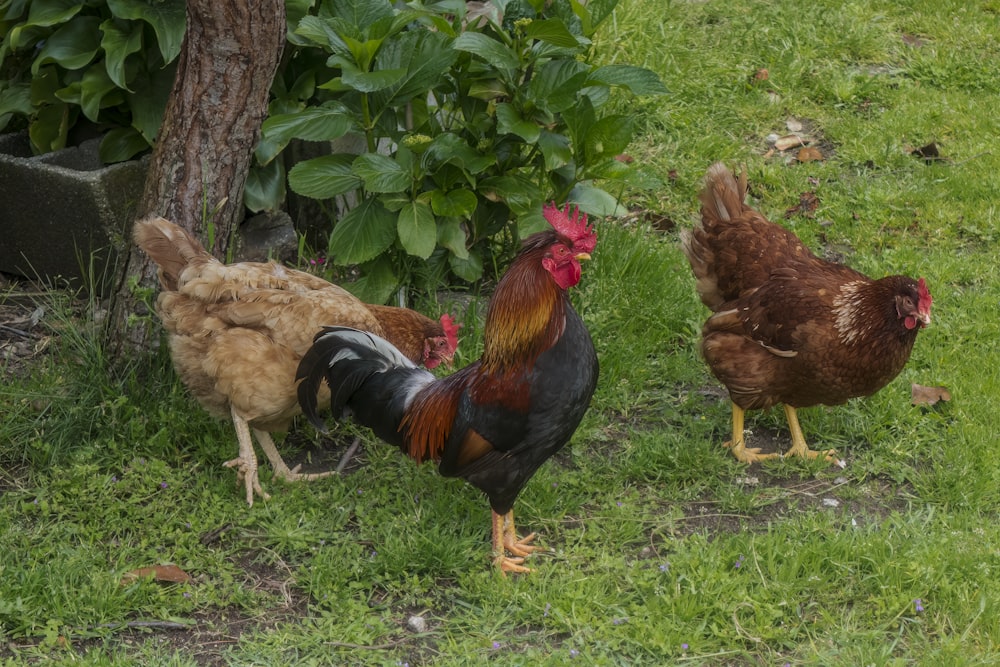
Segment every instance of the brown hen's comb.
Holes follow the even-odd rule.
[[[561,211],[553,201],[544,207],[543,212],[545,218],[557,232],[570,239],[573,243],[573,249],[578,252],[589,253],[593,251],[596,245],[596,235],[593,230],[592,226],[587,226],[587,214],[580,214],[578,206],[572,209],[572,215],[570,215],[571,205],[567,203]]]
[[[932,298],[926,285],[925,279],[921,277],[918,281],[918,311],[922,313],[929,313],[932,302]]]

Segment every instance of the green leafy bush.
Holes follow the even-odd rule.
[[[356,205],[335,225],[327,249],[335,264],[361,266],[364,278],[354,287],[366,300],[383,301],[402,283],[432,290],[449,273],[469,282],[480,279],[489,260],[514,252],[521,236],[544,226],[540,211],[545,200],[573,201],[590,213],[610,213],[617,200],[599,186],[621,188],[638,178],[633,166],[616,159],[633,137],[630,117],[602,112],[615,85],[639,95],[665,93],[659,78],[647,69],[625,65],[596,67],[586,62],[591,36],[618,0],[579,1],[514,0],[467,4],[456,0],[396,7],[392,3],[361,0],[326,0],[313,14],[302,16],[290,38],[325,53],[325,62],[289,63],[264,128],[256,158],[272,175],[261,182],[282,183],[277,155],[290,140],[329,141],[349,135],[363,137],[363,153],[334,153],[298,163],[288,174],[289,185],[296,193],[323,200],[349,196]]]
[[[112,0],[82,3],[70,0],[0,0],[0,131],[17,115],[26,118],[33,149],[40,154],[66,147],[71,131],[88,121],[104,134],[100,151],[103,162],[123,161],[148,148],[155,138],[174,77],[173,62],[180,51],[185,25],[184,0]]]

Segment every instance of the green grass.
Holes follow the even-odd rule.
[[[646,218],[598,222],[599,244],[573,299],[595,338],[602,366],[598,392],[571,446],[539,471],[518,500],[518,521],[552,551],[532,557],[533,575],[503,580],[488,568],[489,507],[476,491],[367,438],[361,465],[343,477],[290,486],[262,476],[273,498],[248,509],[223,462],[237,451],[232,427],[208,418],[178,385],[163,354],[112,381],[86,315],[74,319],[67,303],[50,308],[60,333],[31,376],[0,385],[0,628],[6,642],[0,657],[11,664],[500,665],[992,665],[1000,661],[1000,465],[995,455],[995,398],[1000,395],[1000,271],[997,267],[1000,108],[1000,5],[993,1],[813,2],[631,0],[620,7],[594,47],[598,59],[646,65],[660,73],[672,94],[659,99],[619,100],[643,130],[630,152],[663,186],[628,194],[628,204],[683,227],[692,224],[704,170],[715,160],[748,167],[753,204],[818,249],[829,248],[866,273],[926,275],[935,299],[933,325],[921,333],[904,373],[876,395],[838,407],[802,410],[803,426],[811,446],[836,447],[848,462],[844,470],[816,462],[782,461],[747,468],[720,448],[729,431],[729,407],[696,351],[705,314],[673,230],[652,231]],[[803,165],[768,153],[767,134],[784,134],[790,117],[804,122],[827,156]],[[120,583],[124,572],[158,563],[175,563],[194,578],[188,584]],[[779,411],[748,415],[753,437],[788,446],[783,416]],[[930,409],[909,404],[910,383],[948,386],[954,400]],[[821,201],[813,216],[783,216],[808,190]],[[947,160],[928,166],[908,150],[936,141]],[[478,326],[464,328],[463,356],[478,350]],[[421,634],[405,627],[413,614],[427,621]],[[313,436],[300,426],[299,444]],[[769,79],[751,81],[761,67]]]

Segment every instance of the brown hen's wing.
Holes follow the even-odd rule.
[[[682,245],[697,280],[697,290],[701,299],[709,308],[716,309],[726,302],[736,299],[767,281],[773,269],[798,262],[818,260],[793,233],[773,223],[745,203],[747,188],[745,171],[738,180],[722,163],[715,163],[708,171],[700,197],[702,204],[700,222],[692,230],[682,232]]]

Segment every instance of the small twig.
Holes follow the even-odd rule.
[[[340,648],[344,648],[362,650],[386,650],[394,648],[398,646],[406,640],[404,638],[396,641],[383,644],[373,645],[365,645],[343,642],[324,642],[324,645]]]
[[[739,634],[756,643],[760,644],[763,640],[748,633],[739,622],[738,615],[739,610],[744,607],[752,607],[752,604],[748,602],[744,602],[737,605],[733,612],[732,619],[736,629]]]
[[[129,629],[146,628],[170,630],[187,630],[192,629],[196,625],[169,621],[132,621],[124,623],[109,623],[86,626],[83,630],[106,629]]]
[[[341,474],[357,451],[361,443],[360,437],[355,437],[355,439],[344,454],[335,469],[335,474]]]
[[[36,337],[36,335],[16,328],[1,324],[0,325],[0,329],[8,332],[22,337],[31,339]]]

